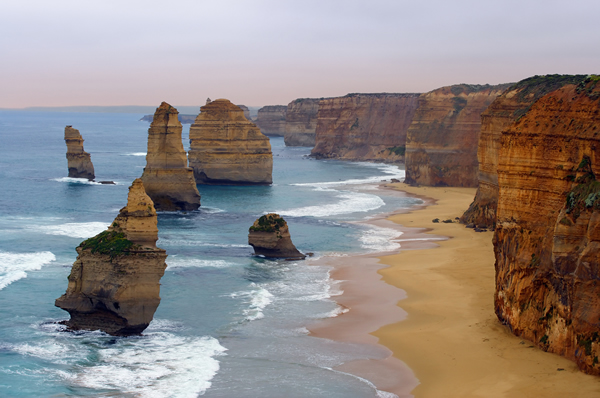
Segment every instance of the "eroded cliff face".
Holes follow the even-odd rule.
[[[594,76],[577,85],[567,85],[540,98],[525,115],[502,133],[498,167],[499,196],[494,244],[496,260],[496,279],[495,310],[499,319],[517,335],[532,341],[542,349],[572,358],[585,372],[600,375],[600,282],[599,278],[600,252],[600,141],[600,78]]]
[[[261,255],[270,258],[305,259],[304,255],[298,251],[292,242],[287,223],[282,217],[274,213],[270,213],[262,216],[254,222],[253,226],[250,227],[248,239],[249,243],[253,248],[256,255]]]
[[[286,146],[302,146],[313,147],[315,144],[315,135],[317,123],[317,117],[320,99],[316,98],[301,98],[293,101],[288,104],[286,112],[286,119],[284,141]]]
[[[533,103],[543,96],[567,84],[577,84],[585,79],[586,75],[549,75],[545,76],[536,76],[523,80],[507,89],[503,94],[496,98],[488,108],[481,114],[481,127],[477,157],[479,165],[478,178],[478,189],[473,203],[461,218],[461,222],[467,224],[471,223],[493,229],[495,227],[498,196],[498,181],[497,170],[501,133],[519,118],[526,113]]]
[[[478,171],[477,151],[481,126],[481,114],[510,84],[492,86],[460,84],[441,88],[421,95],[419,104],[407,133],[405,162],[406,166],[406,183],[418,185],[440,186],[477,187]]]
[[[155,113],[153,120],[148,131],[148,148],[146,158],[147,163],[141,178],[147,193],[154,203],[156,209],[160,211],[176,211],[181,210],[186,211],[197,210],[200,205],[200,195],[197,188],[192,169],[187,167],[188,163],[186,155],[182,142],[182,125],[178,118],[178,110],[163,101]]]
[[[259,109],[257,118],[255,122],[260,129],[262,133],[268,136],[284,136],[285,134],[287,106],[283,105],[277,105],[273,106],[265,106]]]
[[[320,158],[334,158],[350,160],[370,160],[394,162],[403,161],[407,131],[416,111],[420,94],[383,94],[350,94],[344,97],[323,99],[320,103],[318,112],[316,132],[316,143],[310,155]]]
[[[194,171],[194,175],[198,183],[207,184],[272,184],[272,173],[273,161],[269,139],[264,135],[256,125],[245,118],[241,109],[226,99],[218,99],[203,106],[200,113],[190,128],[190,141],[189,162]]]
[[[75,178],[85,178],[91,181],[95,179],[94,168],[91,160],[90,154],[84,151],[83,144],[84,140],[83,140],[79,130],[72,128],[72,126],[66,126],[65,129],[64,137],[67,147],[66,157],[68,161],[68,177]]]
[[[129,190],[128,202],[108,229],[100,234],[81,243],[77,249],[78,255],[68,278],[68,285],[66,293],[55,301],[55,305],[69,312],[71,319],[65,322],[70,330],[100,330],[113,335],[132,335],[139,334],[149,325],[160,302],[160,280],[166,268],[166,252],[156,247],[157,235],[157,218],[153,203],[146,193],[141,179],[136,179]]]

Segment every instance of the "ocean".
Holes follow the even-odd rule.
[[[68,274],[76,257],[75,248],[84,240],[104,230],[126,204],[128,188],[134,179],[141,176],[145,161],[148,124],[140,121],[141,114],[21,112],[0,110],[0,340],[0,397],[293,397],[391,397],[395,395],[377,390],[369,381],[333,369],[339,364],[358,359],[374,358],[381,353],[365,345],[343,343],[310,336],[306,327],[324,318],[339,316],[343,312],[333,299],[341,293],[338,283],[330,278],[330,267],[314,264],[314,258],[396,250],[399,231],[359,223],[375,215],[413,206],[421,202],[378,187],[380,180],[404,177],[404,170],[392,165],[310,159],[310,148],[284,147],[283,138],[270,138],[274,157],[273,186],[199,186],[203,206],[196,212],[167,212],[158,214],[159,246],[167,251],[167,269],[161,281],[161,303],[149,328],[140,336],[123,338],[110,336],[97,331],[67,333],[57,322],[69,318],[66,312],[54,306],[54,300],[66,291]],[[257,217],[270,212],[280,213],[287,221],[293,241],[300,251],[315,253],[307,261],[275,261],[253,256],[247,241],[248,229]],[[115,186],[67,178],[66,146],[63,137],[66,124],[80,130],[95,168],[96,180],[114,180]],[[184,146],[188,148],[188,125],[184,125]]]

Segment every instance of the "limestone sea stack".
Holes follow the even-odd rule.
[[[262,185],[272,184],[273,157],[269,140],[254,123],[248,121],[240,108],[226,99],[217,99],[201,107],[201,111],[190,128],[190,140],[189,163],[193,169],[196,182],[203,184]]]
[[[256,121],[255,122],[260,129],[262,133],[268,136],[284,136],[285,134],[287,106],[283,105],[275,105],[271,106],[265,106],[259,109]]]
[[[586,75],[548,75],[546,76],[534,76],[523,80],[515,84],[494,100],[490,106],[482,113],[481,120],[482,121],[477,155],[479,165],[478,172],[478,188],[474,201],[461,218],[461,222],[494,229],[495,227],[498,196],[498,176],[497,172],[501,135],[502,131],[506,129],[520,117],[522,117],[539,98],[567,84],[577,84],[585,79]]]
[[[577,85],[569,84],[538,99],[520,119],[502,132],[497,170],[499,189],[496,229],[493,240],[496,260],[495,310],[498,317],[516,335],[531,341],[544,350],[562,355],[573,360],[585,372],[600,376],[600,247],[600,76],[593,75]]]
[[[315,139],[319,102],[324,98],[300,98],[291,102],[287,105],[284,141],[286,146],[300,146],[313,147],[315,144]]]
[[[320,101],[317,118],[316,135],[316,143],[310,155],[319,158],[333,158],[349,160],[365,160],[395,162],[404,161],[404,155],[407,131],[417,108],[420,94],[402,94],[383,93],[379,94],[349,94],[343,97],[324,99]]]
[[[188,211],[197,210],[200,205],[200,195],[196,185],[192,169],[188,167],[188,162],[182,142],[182,125],[178,118],[178,111],[166,102],[162,102],[156,110],[153,120],[148,131],[148,146],[146,158],[147,163],[141,178],[147,193],[154,203],[156,210],[161,211]]]
[[[160,280],[166,268],[165,260],[167,256],[165,250],[156,247],[157,235],[157,217],[152,201],[146,193],[141,179],[136,179],[129,189],[127,206],[122,208],[118,216],[107,230],[81,243],[77,249],[78,256],[68,278],[68,287],[66,293],[55,301],[55,305],[70,313],[70,320],[65,322],[70,330],[100,330],[110,334],[123,336],[140,334],[150,323],[160,302]]]
[[[72,128],[72,126],[66,126],[65,129],[64,137],[67,147],[66,157],[68,161],[68,177],[75,178],[84,178],[91,181],[95,179],[94,167],[91,161],[90,154],[84,151],[83,144],[84,140],[83,140],[79,130]]]
[[[406,166],[406,183],[417,185],[439,186],[476,187],[478,182],[478,168],[477,153],[481,123],[481,114],[511,84],[495,85],[476,85],[461,84],[440,88],[420,96],[418,107],[407,133],[405,162]]]
[[[269,213],[256,220],[249,230],[248,240],[250,245],[253,247],[256,255],[262,255],[269,258],[304,259],[306,256],[298,251],[292,242],[286,221],[280,216],[274,213]]]

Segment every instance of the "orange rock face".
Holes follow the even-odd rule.
[[[517,335],[532,341],[541,348],[573,359],[584,372],[600,375],[600,273],[600,183],[597,179],[600,175],[600,86],[598,77],[594,76],[577,85],[567,85],[540,98],[525,115],[502,133],[498,163],[499,195],[494,243],[496,260],[496,279],[495,310],[499,319]]]
[[[189,162],[194,171],[194,175],[198,183],[209,184],[272,184],[272,172],[273,162],[271,148],[269,140],[254,123],[248,121],[239,107],[224,99],[218,99],[203,106],[200,113],[190,128],[190,141]]]
[[[255,123],[260,129],[262,133],[268,136],[284,136],[285,134],[287,106],[283,105],[277,105],[273,106],[265,106],[259,109],[257,118]]]
[[[461,222],[467,224],[472,223],[490,228],[494,228],[496,220],[496,213],[498,197],[498,179],[497,170],[501,133],[520,117],[527,112],[531,105],[541,97],[567,84],[577,84],[585,79],[585,75],[549,75],[547,76],[536,76],[523,80],[509,88],[493,102],[482,114],[481,118],[482,122],[477,155],[479,166],[478,176],[479,182],[478,189],[474,200],[470,207],[461,218]]]
[[[407,130],[412,120],[418,104],[419,94],[350,94],[344,97],[323,99],[319,106],[316,131],[316,143],[310,155],[319,158],[336,158],[350,160],[364,160],[403,161]]]
[[[304,255],[298,251],[292,242],[287,223],[284,219],[277,214],[270,213],[257,219],[249,230],[248,241],[253,248],[256,255],[261,255],[270,258],[305,259]]]
[[[67,147],[67,152],[66,157],[68,161],[68,176],[72,178],[85,178],[91,181],[95,179],[94,167],[91,161],[90,154],[84,151],[83,144],[84,141],[79,131],[71,126],[66,126],[65,129],[64,137]]]
[[[286,120],[284,141],[286,146],[302,146],[313,147],[315,144],[315,135],[317,123],[317,117],[320,99],[316,98],[301,98],[293,101],[288,104],[286,112]]]
[[[510,85],[506,84],[496,86],[460,84],[441,88],[421,95],[418,107],[407,133],[405,162],[406,166],[406,183],[430,186],[476,187],[478,180],[478,170],[477,151],[481,126],[481,113]]]
[[[182,142],[182,125],[178,118],[178,111],[164,101],[156,111],[148,132],[148,148],[146,158],[147,164],[141,177],[147,193],[152,199],[157,210],[166,211],[189,210],[197,210],[200,205],[200,195],[196,186],[192,169],[187,167],[188,163],[186,155]]]
[[[55,305],[69,312],[71,320],[64,322],[70,330],[101,330],[112,335],[132,335],[139,334],[149,325],[160,302],[160,280],[166,268],[166,252],[156,247],[157,235],[157,217],[152,201],[146,193],[141,179],[136,179],[130,187],[127,206],[122,209],[107,231],[85,241],[77,248],[78,256],[68,278],[68,285],[66,293],[55,301]]]

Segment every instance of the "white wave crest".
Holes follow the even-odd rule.
[[[135,156],[142,157],[140,156],[145,156],[148,154],[145,152],[136,152],[132,153],[126,153],[122,155],[125,156]]]
[[[405,178],[405,170],[400,170],[397,166],[360,162],[361,165],[368,167],[375,167],[384,174],[369,177],[361,179],[351,179],[339,181],[322,182],[314,183],[302,183],[290,184],[296,186],[308,186],[325,188],[330,187],[334,187],[346,185],[355,185],[379,183],[383,180],[388,179],[395,178],[400,180]]]
[[[0,290],[4,289],[8,285],[20,279],[27,277],[27,272],[41,269],[42,266],[56,260],[55,254],[47,251],[34,253],[13,253],[0,251]]]
[[[167,261],[168,265],[167,270],[178,268],[194,268],[192,267],[201,268],[207,267],[220,268],[226,268],[235,264],[222,260],[209,260],[193,258],[176,256],[170,256]]]
[[[103,185],[103,184],[83,178],[82,178],[61,177],[63,178],[58,178],[52,179],[52,181],[63,182],[80,184],[87,185]]]
[[[39,230],[47,234],[52,235],[66,236],[78,238],[90,238],[107,229],[109,223],[99,222],[90,222],[86,223],[67,223],[55,225],[43,225],[29,228]]]
[[[264,288],[260,287],[253,283],[252,286],[258,287],[258,289],[242,292],[232,293],[229,297],[236,298],[241,297],[249,306],[243,311],[246,320],[252,321],[264,318],[264,314],[263,311],[265,307],[272,303],[273,294]]]
[[[370,228],[365,230],[359,238],[362,248],[372,252],[386,252],[399,250],[401,246],[396,240],[403,234],[402,232],[391,228],[386,228],[371,226]]]
[[[317,206],[310,206],[287,210],[280,210],[275,212],[283,216],[301,217],[303,216],[322,217],[372,211],[378,209],[386,204],[379,196],[358,192],[342,191],[336,196],[342,200],[336,203]]]

